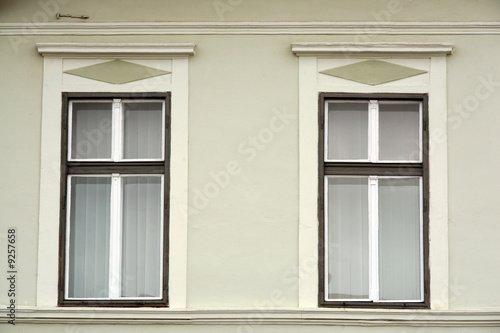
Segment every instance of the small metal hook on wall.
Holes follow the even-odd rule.
[[[76,16],[69,14],[65,14],[57,13],[56,16],[57,20],[58,19],[62,17],[73,18],[83,19],[87,19],[90,17],[87,15]]]

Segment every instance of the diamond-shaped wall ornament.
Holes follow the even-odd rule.
[[[414,76],[426,73],[426,71],[412,68],[387,62],[378,60],[368,60],[344,66],[328,69],[320,72],[320,73],[345,79],[365,84],[376,85]]]
[[[163,75],[170,74],[171,72],[133,63],[120,60],[117,59],[112,61],[83,67],[65,71],[64,73],[113,84],[122,84],[158,76]]]

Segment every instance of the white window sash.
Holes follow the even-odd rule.
[[[90,100],[75,99],[68,102],[68,146],[67,161],[72,162],[128,162],[132,161],[137,162],[147,162],[164,161],[165,157],[165,138],[166,106],[165,100],[159,99],[144,99],[136,100],[122,99]],[[72,158],[72,141],[73,119],[73,102],[108,102],[112,103],[112,123],[111,128],[112,132],[111,153],[111,158]],[[123,158],[124,126],[124,120],[125,122],[123,103],[140,103],[142,102],[158,102],[162,104],[161,149],[161,156],[158,158]]]
[[[70,246],[71,224],[71,202],[72,198],[71,196],[72,190],[71,186],[73,177],[105,177],[109,178],[112,176],[108,174],[105,175],[101,174],[93,174],[91,175],[69,175],[67,179],[67,185],[66,208],[66,223],[65,246],[65,273],[64,282],[65,286],[64,293],[64,298],[68,300],[85,299],[94,299],[98,300],[103,299],[110,299],[108,298],[75,298],[69,297],[69,279],[70,257]],[[112,181],[111,184],[112,187]]]
[[[121,275],[121,271],[122,251],[121,247],[122,231],[121,214],[122,202],[121,179],[119,174],[112,174],[111,191],[111,202],[110,235],[109,280],[109,297],[112,299],[116,299],[120,297]]]
[[[379,100],[369,100],[368,103],[368,153],[368,159],[332,159],[328,158],[329,130],[328,132],[329,118],[329,109],[328,105],[331,101],[325,101],[324,110],[324,146],[323,153],[325,162],[353,162],[392,163],[413,163],[417,164],[422,163],[423,159],[423,107],[422,102],[419,102],[419,160],[379,160]],[[353,100],[344,100],[338,99],[337,102],[347,102]],[[384,103],[388,103],[392,101],[384,99]],[[404,101],[398,101],[398,103],[404,103]]]
[[[124,174],[112,173],[114,174],[69,175],[67,182],[66,226],[65,259],[64,298],[67,300],[159,300],[163,299],[164,261],[164,235],[163,231],[165,226],[164,221],[164,175],[160,174]],[[111,178],[110,221],[109,281],[109,297],[91,297],[85,298],[73,297],[69,297],[69,278],[70,258],[69,253],[70,249],[71,217],[71,177],[106,177]],[[125,177],[151,177],[160,177],[161,181],[160,202],[160,230],[162,231],[160,235],[160,289],[160,295],[157,297],[121,297],[121,285],[122,275],[121,271],[122,253],[122,210],[123,206],[122,201],[123,194],[122,189],[122,179]]]
[[[368,211],[369,237],[369,299],[375,302],[379,302],[379,243],[378,204],[378,180],[377,176],[368,176],[368,203],[369,207]]]
[[[355,302],[370,301],[380,303],[395,303],[393,302],[416,303],[423,302],[424,298],[424,253],[423,230],[423,177],[419,176],[360,176],[326,175],[324,178],[324,251],[324,298],[326,301],[345,302]],[[399,179],[418,178],[419,180],[419,223],[420,265],[419,269],[420,285],[420,299],[406,300],[402,299],[392,300],[379,300],[379,294],[379,230],[378,217],[379,216],[378,207],[379,203],[378,196],[379,187],[377,182],[381,179]],[[329,246],[328,212],[329,208],[328,201],[328,178],[351,178],[368,177],[368,203],[369,209],[368,213],[369,233],[369,299],[337,299],[329,298],[329,285],[328,281],[329,267]]]

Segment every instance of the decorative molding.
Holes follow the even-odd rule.
[[[182,310],[155,308],[60,308],[21,307],[17,309],[16,323],[23,324],[149,324],[177,325],[182,324],[207,325],[286,325],[361,326],[395,326],[404,327],[408,326],[425,327],[500,327],[500,311],[443,311],[421,310],[395,310],[313,309],[309,310],[299,309],[220,309],[214,310],[200,309]],[[1,313],[7,313],[4,308]]]
[[[169,241],[168,286],[169,305],[171,309],[186,308],[187,300],[187,278],[188,226],[187,219],[188,201],[188,166],[189,161],[188,146],[189,130],[188,126],[189,94],[189,56],[194,52],[195,44],[86,44],[44,43],[36,45],[43,56],[43,78],[41,120],[41,138],[38,229],[38,258],[36,286],[36,306],[41,307],[55,307],[57,314],[58,290],[60,190],[61,140],[61,93],[66,92],[125,92],[171,92],[170,153],[170,190],[169,203],[170,209],[168,218],[171,237]],[[171,72],[171,74],[160,76],[153,80],[140,80],[121,85],[112,85],[101,82],[75,79],[74,75],[66,75],[63,71],[103,61],[100,59],[112,57],[121,59],[129,57],[131,62]],[[38,313],[38,308],[32,308],[26,312]],[[98,312],[103,310],[93,309]]]
[[[301,35],[305,34],[324,35],[404,35],[408,34],[429,35],[500,35],[500,22],[389,22],[365,21],[363,22],[115,22],[77,23],[55,22],[33,23],[0,23],[0,35],[135,35],[161,35],[172,34],[176,35],[183,34],[205,35],[224,34],[284,34]]]
[[[383,42],[379,43],[345,43],[341,42],[335,43],[326,43],[306,42],[304,43],[292,43],[292,52],[298,56],[328,56],[339,55],[343,56],[348,55],[412,55],[451,55],[455,47],[451,44],[443,43],[387,43]]]
[[[192,43],[36,43],[37,50],[42,56],[61,57],[86,57],[90,58],[101,57],[147,57],[187,57],[195,54],[196,45]]]
[[[64,71],[64,73],[98,81],[114,84],[122,84],[137,81],[167,74],[171,74],[171,72],[157,69],[152,67],[137,64],[117,59],[111,61],[107,61],[102,63],[76,68]]]
[[[430,308],[435,311],[445,311],[449,309],[449,278],[448,194],[447,174],[448,170],[447,149],[447,89],[446,68],[447,56],[454,47],[449,44],[420,43],[416,44],[400,43],[293,43],[294,50],[298,57],[299,138],[299,262],[301,266],[308,265],[306,270],[299,270],[299,307],[304,308],[316,307],[318,303],[319,277],[318,266],[308,264],[317,262],[319,236],[318,223],[318,174],[319,170],[318,141],[318,94],[322,92],[365,93],[411,93],[428,94],[429,98],[429,140],[434,143],[439,132],[439,144],[433,146],[432,157],[429,161],[429,189],[432,194],[429,200],[429,232]],[[318,75],[319,70],[348,64],[355,57],[368,59],[379,58],[391,58],[396,62],[417,68],[427,70],[426,79],[414,85],[360,85],[344,80],[337,80],[333,83],[328,83],[321,80],[324,75]],[[428,62],[426,66],[415,66],[420,61]],[[318,59],[317,54],[321,55],[325,59]],[[345,49],[352,53],[346,56]],[[401,58],[409,58],[401,62]]]
[[[403,79],[422,74],[427,73],[427,71],[417,69],[410,67],[400,65],[385,61],[371,59],[352,64],[331,68],[319,72],[323,74],[369,85],[377,85]]]

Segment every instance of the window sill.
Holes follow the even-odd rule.
[[[156,308],[88,308],[26,307],[18,307],[16,323],[23,324],[137,324],[180,325],[184,324],[199,325],[291,325],[358,326],[405,326],[428,327],[500,327],[500,312],[492,310],[488,311],[454,311],[416,310],[360,309],[311,309],[289,308],[276,309],[266,308],[231,309],[222,308],[212,309],[178,309]]]

